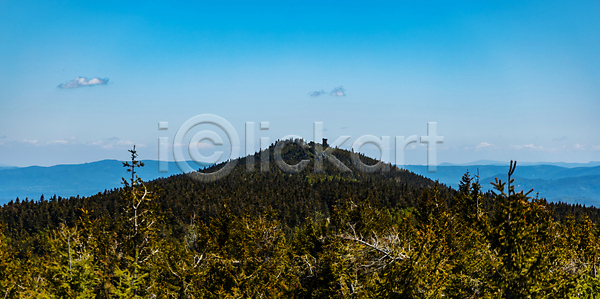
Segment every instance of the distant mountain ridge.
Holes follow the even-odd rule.
[[[42,194],[46,197],[54,195],[65,197],[76,196],[89,196],[103,191],[121,187],[122,177],[126,176],[122,161],[114,160],[102,160],[94,162],[79,164],[67,164],[43,167],[45,166],[12,167],[0,168],[0,204],[6,203],[17,198],[23,199],[27,198],[37,200]],[[145,180],[151,180],[162,177],[167,177],[181,173],[175,162],[168,162],[168,173],[158,173],[158,161],[152,160],[142,160],[146,164],[138,172],[139,176]]]
[[[543,165],[556,166],[568,168],[585,167],[591,167],[600,166],[600,161],[591,161],[586,163],[580,163],[558,162],[518,162],[522,166],[536,166]],[[508,165],[509,163],[508,161],[506,162],[491,160],[478,160],[473,162],[463,163],[451,163],[445,162],[440,164],[439,166],[474,166],[478,165],[489,166],[493,165],[494,166],[499,166]]]
[[[564,167],[552,165],[523,165],[519,163],[514,176],[517,190],[523,190],[527,191],[533,188],[535,193],[539,192],[539,196],[554,202],[576,203],[600,207],[600,166],[576,167]],[[417,165],[406,165],[406,169],[457,189],[462,174],[468,171],[473,175],[479,174],[480,182],[484,190],[490,190],[492,181],[496,178],[506,181],[509,165],[502,165],[438,166],[436,173],[428,173],[427,166]]]

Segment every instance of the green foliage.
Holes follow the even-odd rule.
[[[53,250],[51,251],[57,253],[48,259],[45,276],[48,277],[48,287],[55,298],[90,298],[94,297],[93,291],[98,283],[97,276],[97,266],[95,265],[93,256],[86,239],[76,227],[70,228],[63,224],[58,230],[54,231],[50,237],[50,242]]]
[[[2,225],[0,223],[0,287],[1,295],[6,298],[11,297],[15,297],[16,292],[15,277],[16,272],[18,265],[18,261],[14,257],[12,250],[7,243],[7,242]]]
[[[511,162],[508,182],[493,182],[497,194],[483,194],[477,178],[465,173],[457,191],[396,168],[386,173],[342,173],[332,167],[319,174],[309,171],[313,162],[298,174],[292,175],[271,169],[270,173],[247,173],[243,162],[222,180],[204,185],[181,175],[146,183],[136,176],[136,169],[143,166],[133,148],[130,162],[123,163],[132,177],[124,180],[123,188],[88,198],[61,199],[54,197],[36,202],[25,201],[0,207],[0,296],[10,298],[349,298],[595,298],[600,291],[600,230],[597,220],[580,211],[593,211],[574,206],[569,214],[563,205],[550,205],[543,200],[515,190],[513,175],[517,164]],[[312,144],[307,146],[284,146],[281,155],[290,164],[315,157]],[[337,151],[336,155],[345,166],[352,167],[348,151]]]

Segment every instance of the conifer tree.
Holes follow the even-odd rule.
[[[557,233],[556,225],[552,220],[550,212],[545,202],[528,196],[533,190],[526,193],[515,191],[513,175],[516,168],[516,162],[511,161],[508,176],[508,182],[503,182],[497,179],[493,184],[494,188],[499,192],[496,197],[497,205],[494,216],[491,220],[491,229],[488,236],[491,247],[497,253],[500,263],[493,273],[490,288],[499,290],[498,296],[505,298],[518,298],[556,296],[562,292],[561,288],[570,285],[559,276],[565,264],[562,248],[556,245],[560,237]]]
[[[131,155],[131,161],[123,162],[123,166],[127,168],[127,172],[131,174],[130,180],[122,179],[123,186],[122,195],[125,208],[124,215],[125,219],[121,232],[121,242],[118,247],[118,253],[121,257],[121,261],[116,270],[116,276],[120,278],[116,286],[117,294],[123,296],[144,296],[151,285],[150,271],[152,259],[160,250],[158,235],[158,226],[161,218],[158,214],[158,209],[156,205],[157,191],[150,190],[136,174],[136,168],[143,167],[144,163],[136,159],[138,155],[135,146],[129,151]]]

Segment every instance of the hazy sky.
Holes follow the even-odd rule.
[[[350,144],[361,135],[392,136],[427,135],[427,122],[437,122],[438,134],[446,138],[438,153],[438,161],[459,163],[483,159],[498,160],[587,162],[600,159],[600,30],[600,1],[523,1],[423,2],[408,4],[393,2],[355,1],[191,2],[186,4],[116,1],[0,1],[0,165],[48,165],[127,158],[126,149],[137,143],[141,159],[157,159],[158,137],[168,137],[171,142],[178,128],[189,118],[206,112],[228,119],[243,140],[245,121],[256,122],[255,138],[270,137],[271,141],[293,133],[311,141],[313,121],[323,121],[326,137],[332,140],[342,135],[351,135]],[[406,150],[406,163],[426,163],[425,146],[421,145]],[[258,131],[260,121],[270,121],[269,131]],[[158,121],[169,121],[169,130],[158,131]]]

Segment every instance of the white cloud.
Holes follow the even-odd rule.
[[[336,96],[340,97],[342,96],[346,96],[346,91],[343,86],[340,86],[335,88],[328,94],[331,96]],[[307,94],[312,97],[317,97],[325,94],[327,93],[323,90],[319,90],[321,91],[314,91]]]
[[[540,150],[544,150],[544,147],[542,146],[536,146],[532,144],[527,144],[529,145],[525,145],[523,146],[527,149]]]
[[[488,148],[492,148],[496,147],[492,144],[486,142],[482,142],[476,146],[475,149],[475,150],[479,150]]]
[[[196,144],[196,147],[199,149],[211,149],[215,147],[215,145],[211,143],[207,142],[200,142]]]
[[[530,150],[544,150],[543,146],[536,146],[532,144],[529,144],[525,145],[511,145],[511,148],[519,150],[527,149]]]
[[[204,142],[190,143],[176,143],[175,142],[174,147],[176,147],[193,148],[201,150],[212,149],[216,147],[215,145],[210,142],[202,141]]]
[[[129,149],[134,145],[137,147],[147,147],[147,145],[143,144],[138,144],[128,140],[121,140],[117,137],[113,137],[91,143],[91,145],[98,146],[99,146],[105,149]]]
[[[88,80],[86,77],[79,77],[75,79],[63,84],[58,85],[58,88],[64,89],[68,89],[75,88],[83,86],[104,85],[106,85],[109,79],[107,78],[103,79],[99,78],[96,77]]]
[[[539,151],[551,153],[563,153],[568,150],[567,146],[553,147],[536,146],[532,144],[528,144],[524,145],[511,145],[510,147],[511,149],[520,150],[526,150]]]
[[[598,146],[593,146],[592,149],[595,150],[600,150],[600,145],[596,145]]]
[[[583,150],[585,149],[585,145],[581,145],[578,143],[577,143],[573,145],[573,149],[578,150]]]
[[[321,91],[314,91],[309,93],[310,96],[313,97],[317,97],[321,95],[325,94],[324,90],[319,90]]]
[[[330,93],[331,96],[346,96],[345,90],[342,85],[338,87],[334,88]]]
[[[129,146],[134,145],[134,143],[130,141],[126,140],[122,140],[118,142],[118,145],[125,146]]]

